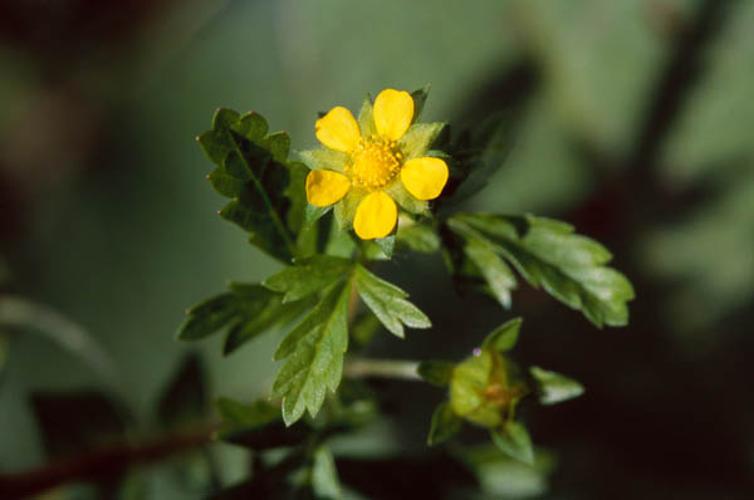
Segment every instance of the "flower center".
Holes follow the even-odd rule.
[[[346,168],[346,172],[349,176],[353,185],[369,190],[373,190],[384,187],[396,176],[400,169],[402,157],[395,141],[376,136],[362,138],[351,155],[351,162]]]

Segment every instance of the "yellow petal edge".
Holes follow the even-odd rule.
[[[315,126],[315,135],[320,142],[327,147],[334,150],[348,153],[354,149],[358,144],[361,137],[358,124],[351,111],[341,105],[333,108],[324,116],[316,121]]]
[[[334,204],[344,197],[350,188],[350,182],[346,176],[336,172],[325,170],[314,170],[309,172],[306,179],[306,193],[308,202],[312,205],[319,207],[325,207]]]
[[[414,100],[408,92],[391,89],[386,89],[381,91],[375,100],[373,114],[375,125],[378,133],[382,136],[392,140],[398,140],[403,136],[410,126],[414,115]]]
[[[409,160],[405,163],[400,173],[402,182],[407,191],[415,198],[422,201],[435,199],[440,195],[447,182],[449,175],[448,167],[443,159],[431,157],[422,157]]]
[[[397,206],[391,197],[383,191],[375,191],[366,196],[360,203],[357,208],[354,220],[354,228],[357,235],[362,239],[366,240],[386,237],[391,233],[395,226],[397,221]]]

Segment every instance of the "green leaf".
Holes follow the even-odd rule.
[[[275,355],[275,360],[286,359],[285,363],[278,373],[273,388],[274,395],[282,398],[283,419],[288,427],[296,422],[307,409],[313,418],[322,406],[327,391],[335,392],[342,378],[343,359],[348,343],[347,311],[350,292],[350,283],[338,283],[326,294],[322,300],[287,336],[280,345]]]
[[[415,306],[406,299],[409,294],[392,284],[379,278],[367,270],[363,266],[357,265],[355,273],[355,284],[360,297],[388,330],[400,338],[404,338],[404,325],[413,328],[428,328],[432,326],[428,317]]]
[[[264,286],[276,292],[284,294],[283,303],[299,300],[321,291],[337,281],[347,278],[350,270],[353,265],[349,259],[324,255],[317,255],[294,262],[295,266],[290,266],[263,281]]]
[[[549,371],[533,365],[530,369],[531,375],[537,383],[540,403],[544,405],[552,405],[578,397],[584,393],[584,387],[577,381],[553,371]]]
[[[316,498],[331,499],[336,499],[341,498],[341,488],[334,458],[329,448],[323,445],[318,448],[314,453],[311,474],[311,478],[312,488]]]
[[[230,286],[230,291],[211,298],[187,311],[187,318],[179,329],[178,338],[185,341],[199,340],[227,329],[228,333],[224,346],[224,354],[229,354],[245,343],[277,325],[297,317],[309,304],[305,301],[283,304],[281,295],[261,285],[233,283]]]
[[[36,392],[31,395],[32,406],[46,451],[51,456],[65,455],[107,443],[113,440],[121,439],[132,422],[131,418],[118,403],[100,391],[75,391],[73,392]]]
[[[439,237],[433,228],[425,224],[417,223],[407,218],[401,218],[396,236],[396,242],[407,247],[413,251],[428,254],[436,252],[440,247],[440,241]]]
[[[517,287],[517,282],[513,273],[509,266],[495,253],[493,248],[483,240],[476,238],[472,235],[468,235],[463,250],[466,256],[474,267],[474,272],[479,274],[485,281],[487,285],[489,293],[505,308],[510,308],[511,304],[511,292]]]
[[[534,453],[531,439],[527,430],[522,424],[514,421],[510,421],[505,423],[501,430],[491,431],[490,435],[495,445],[504,453],[513,458],[530,465],[534,465]]]
[[[452,376],[455,363],[444,361],[429,360],[427,361],[422,361],[417,368],[418,375],[425,381],[431,384],[439,386],[447,386],[450,382]]]
[[[171,429],[186,424],[194,423],[205,416],[208,408],[207,399],[206,374],[200,358],[197,353],[187,353],[178,369],[164,390],[157,404],[157,413],[160,424],[164,427]]]
[[[449,229],[463,238],[474,238],[482,240],[492,247],[498,255],[509,261],[524,278],[534,287],[542,287],[555,298],[574,309],[580,310],[596,326],[624,326],[628,320],[627,302],[634,298],[634,291],[626,277],[616,270],[606,266],[612,256],[602,245],[591,239],[575,234],[571,226],[562,222],[532,216],[516,217],[477,213],[473,214],[466,213],[453,216],[448,221]]]
[[[216,112],[213,122],[213,128],[199,136],[198,141],[216,168],[208,177],[214,188],[222,195],[233,199],[219,212],[222,217],[238,225],[250,233],[250,242],[272,256],[287,262],[298,254],[295,241],[301,217],[290,217],[292,209],[303,211],[300,198],[303,192],[303,181],[300,175],[293,175],[294,165],[287,162],[291,139],[283,131],[267,135],[268,126],[264,118],[254,112],[241,116],[233,110],[221,109]],[[291,184],[295,181],[297,189],[291,189]]]
[[[522,322],[522,318],[514,318],[497,328],[486,337],[483,342],[482,347],[487,349],[491,349],[500,352],[505,352],[513,349],[516,345],[520,329]]]
[[[450,133],[444,133],[437,141],[437,148],[447,153],[450,157],[451,175],[447,185],[436,204],[442,206],[456,205],[471,197],[488,185],[490,179],[505,162],[514,144],[514,129],[518,122],[516,113],[508,111],[495,114],[473,129],[464,131],[451,140]]]
[[[439,444],[447,440],[457,433],[461,427],[462,421],[453,411],[447,402],[442,402],[435,410],[432,417],[430,429],[427,440],[427,444],[431,446]]]

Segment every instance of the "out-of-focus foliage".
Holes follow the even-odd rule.
[[[747,498],[751,485],[752,404],[747,395],[750,377],[752,304],[752,100],[752,3],[685,0],[484,0],[476,3],[434,1],[260,1],[155,3],[151,15],[125,14],[123,2],[99,2],[96,9],[65,9],[69,1],[37,8],[22,18],[0,14],[0,245],[14,277],[1,289],[64,313],[86,327],[113,359],[123,398],[144,421],[186,347],[170,338],[185,309],[231,278],[257,283],[278,265],[246,244],[238,228],[217,223],[213,212],[224,200],[205,189],[206,161],[188,139],[205,128],[208,113],[222,104],[275,116],[275,127],[289,130],[302,150],[315,144],[311,126],[316,113],[344,100],[355,109],[366,89],[434,83],[429,118],[469,123],[503,108],[513,108],[515,138],[505,168],[497,172],[470,208],[506,213],[528,211],[573,222],[578,231],[605,243],[639,291],[629,330],[590,334],[582,317],[522,286],[512,295],[516,312],[527,316],[527,332],[517,347],[520,358],[574,376],[588,387],[586,395],[529,422],[536,442],[557,452],[557,458],[537,452],[534,468],[507,459],[489,446],[463,458],[462,469],[440,456],[424,466],[404,451],[423,445],[433,403],[426,390],[385,382],[392,426],[378,425],[331,448],[340,469],[372,496],[401,495],[422,483],[434,495],[432,478],[442,475],[469,499],[468,480],[485,485],[488,496],[598,498]],[[26,397],[32,392],[105,387],[79,359],[37,335],[4,335],[8,357],[0,381],[0,430],[1,472],[19,471],[44,463],[43,447]],[[379,266],[379,275],[396,281],[436,324],[431,334],[413,335],[400,346],[405,356],[418,356],[432,346],[446,355],[475,346],[467,331],[493,328],[504,313],[488,300],[464,295],[460,310],[447,307],[460,299],[447,290],[441,263],[417,263],[398,276],[391,265]],[[269,385],[274,367],[267,354],[277,341],[274,332],[224,360],[218,345],[207,344],[207,371],[215,391],[244,400]],[[173,471],[157,466],[144,471],[129,489],[156,498],[186,498],[192,494],[175,485]],[[217,447],[223,485],[248,476],[244,455],[222,444]],[[660,122],[668,125],[650,131],[661,152],[632,164],[643,131]],[[664,99],[659,90],[677,53],[695,69],[694,79],[677,72]],[[398,340],[381,334],[371,354],[395,355]],[[396,242],[438,248],[427,231]],[[361,331],[369,338],[376,323],[368,313]],[[0,8],[28,9],[34,2],[10,2]],[[132,29],[114,29],[101,19],[115,19]],[[390,472],[411,471],[409,485]],[[353,458],[377,451],[367,465]],[[546,481],[556,461],[558,473]]]

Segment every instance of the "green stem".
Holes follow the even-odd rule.
[[[344,369],[344,375],[353,378],[389,378],[396,379],[420,381],[421,379],[417,372],[419,363],[416,361],[410,361],[383,359],[373,359],[355,358],[346,362]]]

